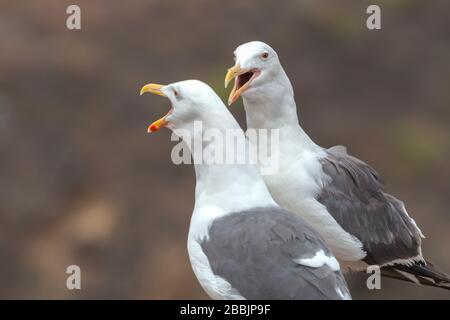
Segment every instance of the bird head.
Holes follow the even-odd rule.
[[[241,95],[244,96],[258,91],[258,89],[262,89],[275,79],[282,69],[276,52],[268,45],[259,41],[253,41],[241,45],[234,51],[235,65],[228,69],[225,79],[225,86],[226,88],[231,80],[235,78],[234,86],[229,96],[228,103],[230,105],[236,101]]]
[[[151,83],[143,86],[139,94],[151,93],[168,98],[171,106],[169,112],[163,117],[149,125],[147,132],[154,132],[163,127],[167,127],[172,130],[181,129],[190,129],[195,121],[201,121],[207,127],[216,127],[220,121],[230,116],[228,111],[221,100],[211,88],[206,84],[197,80],[187,80],[165,85]]]

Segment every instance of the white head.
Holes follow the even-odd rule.
[[[165,116],[151,124],[148,128],[148,132],[154,132],[163,127],[167,127],[172,130],[180,129],[193,130],[194,121],[201,121],[204,128],[221,128],[225,129],[230,128],[239,127],[237,123],[216,93],[206,84],[197,80],[186,80],[167,85],[153,84],[148,84],[142,87],[140,94],[148,92],[169,98],[171,105],[170,110]]]
[[[234,51],[235,61],[235,65],[229,69],[225,78],[225,87],[233,79],[235,79],[234,87],[230,94],[228,102],[229,106],[233,103],[242,95],[247,114],[247,124],[253,120],[260,122],[263,120],[272,121],[272,125],[283,125],[288,118],[296,117],[295,104],[293,98],[293,90],[290,82],[280,63],[277,53],[268,45],[259,41],[253,41],[241,45]]]

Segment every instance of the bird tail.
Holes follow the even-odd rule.
[[[385,266],[381,267],[381,275],[387,277],[391,278],[410,282],[423,285],[442,288],[443,289],[450,290],[450,278],[448,275],[441,271],[428,261],[424,262],[417,262],[411,265],[405,265],[397,264],[390,266]]]

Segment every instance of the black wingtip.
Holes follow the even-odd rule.
[[[445,273],[436,268],[433,264],[428,261],[424,262],[419,262],[408,266],[399,264],[391,266],[385,266],[381,268],[381,275],[386,277],[395,279],[419,284],[443,289],[450,290],[450,277]]]

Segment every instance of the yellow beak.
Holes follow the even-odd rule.
[[[243,72],[239,64],[236,64],[236,65],[228,69],[227,73],[225,77],[225,87],[226,89],[230,81]]]
[[[167,116],[165,116],[154,122],[148,126],[147,131],[149,133],[158,131],[161,128],[167,125],[167,122],[165,118]]]
[[[166,97],[166,96],[161,90],[164,86],[165,85],[149,83],[151,84],[144,85],[141,89],[139,94],[142,95],[145,93],[152,93],[161,96]],[[147,132],[154,132],[167,125],[166,116],[168,115],[166,115],[148,126]]]
[[[143,86],[140,91],[140,95],[142,95],[145,93],[151,93],[165,97],[167,96],[160,90],[166,85],[164,85],[151,83]]]
[[[235,80],[233,89],[230,93],[228,100],[228,104],[229,106],[235,102],[241,95],[243,92],[249,88],[251,80],[242,85],[240,88],[237,88],[237,80]],[[245,73],[249,71],[249,69],[243,69],[241,68],[239,63],[237,64],[231,68],[229,68],[227,73],[225,77],[225,88],[226,88],[231,80],[234,79],[240,75]]]

